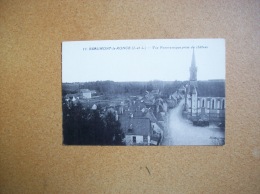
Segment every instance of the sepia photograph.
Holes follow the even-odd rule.
[[[145,40],[110,40],[88,41],[62,41],[62,107],[63,129],[63,145],[136,146],[219,146],[225,144],[225,111],[226,107],[225,90],[225,39],[149,39]]]

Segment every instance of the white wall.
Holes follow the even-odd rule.
[[[192,94],[192,116],[195,116],[197,112],[197,102],[198,104],[197,98],[197,94]]]
[[[85,92],[87,93],[83,93],[83,98],[91,98],[91,92]]]
[[[143,136],[137,135],[127,135],[125,136],[126,140],[126,145],[132,145],[133,143],[133,136],[137,137],[136,138],[136,144],[140,144],[143,143]],[[149,141],[150,137],[149,139],[148,137],[148,143]]]

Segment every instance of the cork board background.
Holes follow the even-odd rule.
[[[225,0],[221,1],[211,0],[182,0],[167,0],[123,1],[116,0],[70,1],[0,0],[0,130],[0,193],[203,193],[260,193],[260,94],[260,48],[260,1]],[[61,71],[61,42],[67,40],[144,39],[162,38],[226,38],[226,44],[226,145],[218,147],[184,147],[98,147],[62,146]]]

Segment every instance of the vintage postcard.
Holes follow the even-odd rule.
[[[226,108],[225,87],[225,39],[155,39],[153,40],[115,40],[93,41],[66,41],[62,43],[62,93],[63,127],[63,145],[69,145],[153,146],[196,145],[225,145],[225,112]]]

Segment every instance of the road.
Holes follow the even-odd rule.
[[[168,127],[166,131],[164,133],[164,138],[162,144],[163,145],[218,145],[220,141],[219,142],[218,138],[224,138],[225,134],[224,130],[219,128],[219,127],[212,125],[208,127],[203,127],[193,126],[191,122],[192,121],[187,120],[182,117],[182,111],[184,103],[184,98],[175,109],[170,110],[170,111],[168,115]]]

